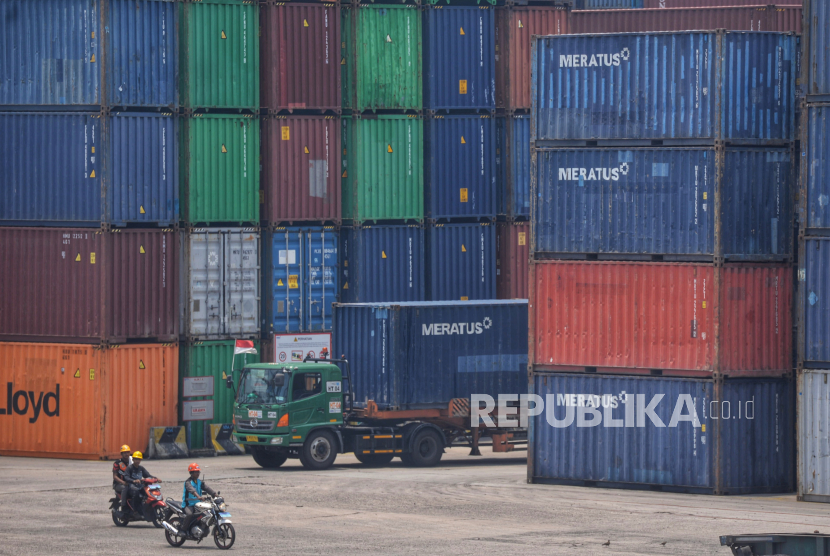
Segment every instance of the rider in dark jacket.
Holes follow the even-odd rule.
[[[187,535],[190,527],[195,515],[195,504],[199,501],[207,498],[203,492],[215,497],[216,493],[209,487],[199,479],[200,473],[200,466],[196,463],[192,463],[187,467],[191,477],[186,480],[184,485],[182,505],[185,515],[185,519],[180,530],[180,534]]]
[[[121,448],[121,458],[113,463],[113,488],[115,491],[117,496],[119,497],[127,484],[125,479],[127,468],[132,464],[132,460],[130,454],[131,451],[128,445],[123,445]]]
[[[149,478],[154,478],[141,464],[144,455],[141,452],[137,451],[132,454],[133,463],[127,469],[125,473],[125,478],[128,488],[124,488],[121,494],[121,512],[126,511],[127,500],[138,492],[141,488],[144,479]]]

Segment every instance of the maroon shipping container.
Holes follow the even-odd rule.
[[[339,171],[341,164],[341,134],[339,118],[332,116],[273,116],[262,119],[262,180],[265,204],[263,218],[272,224],[311,221],[339,222],[341,217],[341,181]]]
[[[670,8],[693,7],[714,7],[759,5],[758,0],[644,0],[643,4],[643,8]],[[774,4],[778,7],[789,6],[796,6],[801,7],[801,3],[793,1],[785,1]]]
[[[125,230],[105,231],[82,228],[0,228],[0,332],[0,340],[43,342],[59,341],[93,343],[131,339],[176,340],[178,335],[179,242],[177,233],[167,230]]]
[[[569,370],[573,368],[636,368],[666,371],[688,376],[706,375],[715,371],[732,376],[772,376],[786,374],[791,368],[792,340],[791,328],[792,286],[791,268],[785,265],[727,265],[720,268],[705,264],[538,261],[531,265],[529,318],[530,332],[529,358],[538,370]]]
[[[671,8],[663,9],[601,10],[577,11],[572,12],[570,20],[570,29],[574,34],[589,33],[657,32],[723,29],[734,31],[750,31],[801,32],[801,6],[764,6]]]
[[[529,245],[530,227],[528,222],[506,222],[497,224],[496,232],[497,270],[496,286],[498,299],[527,299],[528,289]]]
[[[340,22],[340,9],[338,4],[310,4],[278,3],[263,5],[261,13],[261,97],[263,106],[273,110],[288,109],[314,109],[339,111],[341,107]]]

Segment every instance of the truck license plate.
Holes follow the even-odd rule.
[[[251,442],[258,442],[258,438],[257,436],[253,436],[250,435],[246,436],[246,441]]]

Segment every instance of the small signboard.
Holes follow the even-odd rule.
[[[187,377],[183,379],[183,391],[182,396],[187,397],[210,396],[214,395],[214,376],[206,376],[204,377]]]
[[[313,358],[331,358],[331,333],[308,333],[304,334],[296,334],[274,335],[275,362],[288,364],[302,362],[306,356]]]
[[[184,400],[183,402],[182,417],[183,421],[191,421],[212,420],[214,417],[214,404],[213,400],[199,400],[201,401]]]

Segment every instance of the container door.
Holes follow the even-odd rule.
[[[259,333],[259,259],[258,252],[259,234],[250,231],[227,232],[225,240],[226,267],[225,328],[225,333],[232,335],[253,335]]]
[[[198,233],[190,235],[190,311],[189,334],[193,336],[202,336],[219,334],[223,332],[222,320],[223,296],[223,250],[222,235],[218,233]]]
[[[303,331],[326,331],[331,329],[331,304],[336,301],[337,289],[337,255],[338,238],[336,233],[330,230],[316,230],[307,232],[305,251],[307,264],[306,289],[304,293],[306,322]]]
[[[271,246],[272,273],[271,290],[266,295],[273,295],[272,310],[272,315],[269,315],[275,333],[292,332],[298,332],[302,330],[302,317],[303,311],[300,286],[301,257],[302,253],[302,232],[295,230],[274,234]]]

